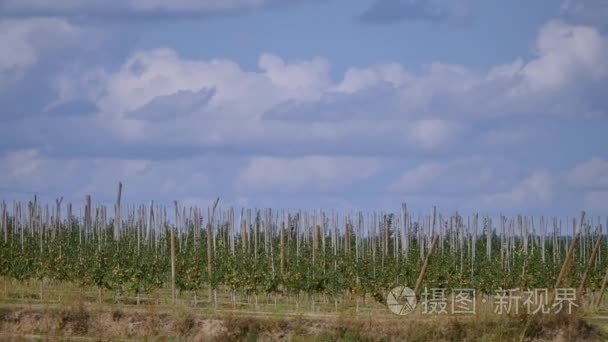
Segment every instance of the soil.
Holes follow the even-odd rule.
[[[400,341],[404,340],[427,341],[471,341],[484,340],[489,341],[520,340],[525,320],[520,317],[505,318],[501,320],[481,319],[439,318],[430,320],[405,319],[401,320],[373,320],[335,317],[330,319],[304,317],[274,318],[226,314],[210,317],[179,308],[169,312],[158,312],[153,309],[137,310],[106,309],[86,306],[62,307],[0,306],[0,340],[37,340],[56,339],[108,341],[122,340],[223,341],[318,341]],[[524,335],[525,341],[596,341],[605,340],[598,330],[578,318],[557,316],[532,321]]]

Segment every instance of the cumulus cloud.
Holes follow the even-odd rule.
[[[56,117],[98,113],[92,92],[94,86],[88,80],[93,73],[91,60],[97,60],[95,56],[104,55],[99,52],[112,47],[106,43],[107,32],[96,28],[78,26],[64,19],[50,18],[4,19],[0,17],[0,77],[0,119],[3,123],[35,117],[47,116]],[[75,82],[73,75],[78,75],[82,82]],[[86,67],[82,66],[83,60],[90,62]]]
[[[517,208],[550,205],[551,201],[589,203],[600,200],[606,188],[606,161],[599,157],[560,172],[548,172],[496,157],[471,157],[460,148],[469,141],[491,146],[518,145],[540,136],[535,130],[511,123],[560,118],[583,119],[590,114],[605,120],[607,104],[601,90],[608,86],[607,38],[598,28],[552,20],[539,31],[533,55],[484,69],[436,62],[415,71],[395,62],[347,69],[341,77],[332,76],[330,61],[324,58],[290,59],[267,53],[261,54],[256,67],[246,68],[229,59],[206,59],[186,57],[169,48],[136,50],[116,65],[71,64],[41,81],[33,76],[52,48],[46,41],[69,41],[81,39],[81,31],[62,19],[10,19],[0,32],[0,46],[13,54],[0,56],[0,74],[12,77],[11,89],[0,90],[2,150],[13,150],[0,160],[0,170],[7,176],[0,185],[71,192],[78,196],[92,191],[107,194],[111,199],[117,180],[122,180],[142,197],[175,196],[201,202],[227,191],[271,194],[338,193],[364,185],[388,191],[396,197],[423,198],[433,202],[449,196],[480,205]],[[391,158],[398,159],[393,182],[382,177]],[[38,113],[41,117],[31,118],[23,113]],[[474,129],[484,125],[481,134]]]
[[[562,89],[572,89],[574,83],[581,81],[594,81],[605,80],[608,75],[608,43],[598,30],[587,26],[581,26],[569,25],[559,21],[551,21],[542,28],[536,41],[536,58],[522,68],[522,72],[530,89],[536,92],[551,92]]]
[[[461,124],[451,122],[443,120],[433,119],[427,119],[414,122],[407,127],[407,134],[406,138],[413,144],[427,150],[433,150],[444,146],[456,140],[465,130]]]
[[[26,149],[9,152],[0,158],[0,170],[5,176],[0,182],[0,188],[24,190],[46,196],[56,196],[63,195],[71,200],[80,200],[86,194],[93,194],[102,199],[111,199],[117,183],[121,180],[129,190],[126,202],[156,199],[167,201],[166,195],[187,197],[195,193],[208,194],[211,188],[209,184],[209,173],[215,172],[213,167],[209,165],[211,161],[217,161],[217,159],[200,157],[196,158],[168,160],[127,159],[95,157],[91,158],[52,158],[35,149]]]
[[[472,122],[512,116],[545,115],[579,116],[588,114],[601,115],[605,110],[605,97],[595,96],[601,85],[608,85],[606,37],[593,28],[576,26],[554,20],[540,31],[536,46],[536,53],[528,62],[522,59],[483,70],[434,62],[419,72],[410,71],[400,64],[392,63],[348,69],[340,80],[332,80],[329,61],[323,58],[304,60],[286,60],[273,54],[261,54],[257,69],[247,70],[227,59],[194,59],[181,57],[176,51],[167,48],[136,51],[118,68],[94,67],[62,75],[55,84],[57,95],[43,106],[49,113],[98,110],[85,121],[74,121],[97,129],[114,142],[150,146],[180,146],[258,151],[288,150],[292,153],[347,154],[401,153],[405,152],[430,153],[456,147],[469,133]]]
[[[520,59],[508,64],[493,67],[485,73],[473,72],[464,68],[444,65],[434,66],[429,75],[445,80],[443,86],[435,84],[433,88],[426,90],[428,98],[427,106],[440,111],[465,115],[490,116],[520,115],[533,113],[572,116],[581,116],[600,113],[605,116],[605,101],[595,93],[600,85],[607,85],[608,40],[596,29],[591,27],[570,25],[560,21],[551,21],[541,29],[537,38],[533,56],[526,62]]]
[[[591,213],[604,214],[608,212],[608,191],[590,191],[584,195],[583,202],[584,208]]]
[[[328,88],[330,83],[329,76],[329,63],[326,59],[320,58],[315,58],[309,62],[297,62],[286,64],[280,57],[269,54],[262,54],[259,61],[259,67],[275,87],[282,89],[287,92],[288,96],[306,99],[318,99],[322,91]]]
[[[174,120],[180,116],[187,116],[195,111],[199,111],[205,107],[213,97],[215,93],[214,89],[203,88],[197,92],[186,90],[179,90],[174,94],[163,96],[157,96],[145,105],[126,114],[125,117],[141,120],[158,121],[167,121]]]
[[[473,211],[478,210],[494,212],[536,212],[549,209],[556,214],[560,211],[569,210],[587,210],[591,213],[605,214],[607,208],[604,200],[608,186],[606,178],[608,162],[600,158],[592,158],[562,170],[552,170],[532,168],[507,159],[485,156],[478,156],[449,160],[434,160],[420,163],[406,170],[388,186],[387,190],[391,193],[411,200],[417,199],[431,205],[446,205]]]
[[[511,187],[521,174],[521,170],[514,163],[502,158],[497,158],[476,156],[444,161],[436,160],[422,163],[405,171],[387,187],[389,191],[409,195],[417,195],[438,196],[442,195],[457,196],[467,196],[480,194],[489,191],[505,191]]]
[[[373,159],[360,159],[348,157],[306,156],[293,158],[259,157],[253,158],[240,174],[239,181],[244,187],[251,189],[277,191],[309,191],[313,190],[323,192],[335,190],[358,181],[364,181],[380,170],[380,163]]]
[[[528,206],[532,208],[543,208],[554,196],[554,177],[546,170],[537,170],[528,177],[515,185],[508,191],[482,196],[482,204],[490,208],[524,208]]]
[[[266,110],[271,106],[287,99],[305,99],[316,98],[328,85],[328,62],[320,58],[307,61],[287,63],[277,56],[262,53],[259,60],[260,72],[245,71],[237,64],[227,59],[195,60],[182,58],[173,50],[167,48],[135,52],[118,70],[106,73],[104,96],[99,100],[103,111],[119,113],[136,109],[147,104],[156,97],[173,95],[181,90],[198,92],[202,88],[214,89],[214,94],[206,104],[214,109],[230,107],[235,115],[248,115]],[[207,93],[199,93],[199,96],[207,97]]]
[[[377,86],[361,89],[351,93],[344,93],[340,91],[327,91],[316,101],[307,101],[303,99],[287,101],[273,107],[264,114],[265,119],[288,122],[343,122],[353,120],[368,120],[373,118],[382,119],[403,119],[403,114],[399,109],[398,96],[394,93],[395,89],[389,84],[378,84]]]
[[[564,173],[562,176],[565,181],[565,183],[571,186],[580,188],[593,190],[608,189],[608,161],[601,158],[596,157],[576,165],[574,168]]]
[[[349,94],[371,87],[381,86],[386,83],[395,86],[399,86],[405,83],[407,80],[412,78],[412,76],[402,65],[395,63],[389,63],[385,64],[381,64],[366,68],[351,68],[346,71],[343,79],[335,88],[336,91]]]
[[[223,146],[260,149],[277,144],[283,144],[296,151],[306,148],[325,153],[331,148],[355,151],[362,147],[369,152],[374,149],[395,147],[411,151],[431,151],[444,147],[463,131],[463,124],[449,120],[424,118],[400,122],[407,118],[399,109],[400,103],[396,97],[382,96],[385,92],[382,87],[359,90],[356,97],[337,90],[344,82],[338,85],[329,78],[329,63],[320,57],[307,61],[286,61],[274,55],[263,54],[260,58],[258,71],[246,71],[229,60],[191,60],[180,58],[173,50],[159,49],[135,53],[118,70],[89,73],[83,82],[81,73],[74,75],[73,84],[68,80],[61,81],[61,89],[87,89],[89,82],[93,84],[85,97],[92,99],[99,111],[91,120],[101,130],[114,135],[121,142],[143,144],[166,144],[208,147]],[[384,70],[384,75],[395,82],[399,81]],[[359,92],[370,92],[358,101]],[[200,127],[205,127],[206,134],[200,134]],[[359,142],[352,140],[355,136],[362,137]],[[390,82],[385,82],[386,87],[393,87]]]
[[[221,156],[215,155],[165,159],[125,159],[105,157],[50,157],[35,148],[11,151],[0,157],[0,171],[5,176],[0,182],[0,190],[12,189],[46,197],[63,195],[67,200],[79,202],[87,194],[94,194],[94,201],[113,201],[117,182],[121,181],[125,186],[125,203],[154,200],[169,204],[173,198],[183,203],[205,204],[219,194],[231,205],[251,202],[247,198],[253,193],[284,194],[309,194],[334,194],[349,190],[352,185],[358,182],[366,183],[383,168],[379,159],[363,158],[317,156],[286,158],[269,157]],[[319,203],[317,198],[311,202]]]
[[[537,132],[530,128],[523,126],[510,128],[501,128],[491,129],[481,134],[479,139],[481,144],[488,146],[511,146],[526,143],[542,135],[546,135],[545,132]]]
[[[296,121],[340,121],[359,120],[363,118],[412,120],[447,119],[455,122],[520,116],[545,116],[552,115],[570,117],[605,116],[606,100],[597,91],[603,86],[608,86],[608,39],[593,27],[575,26],[559,21],[551,21],[540,30],[533,56],[528,60],[518,59],[510,63],[495,66],[485,70],[441,63],[433,63],[424,67],[422,72],[414,73],[397,64],[378,65],[367,68],[354,68],[347,70],[342,80],[331,88],[318,100],[283,103],[269,111],[267,117],[277,120]],[[520,131],[519,136],[524,140],[524,132]],[[495,140],[501,137],[487,137]]]
[[[60,48],[69,42],[77,39],[81,33],[79,29],[61,19],[43,18],[35,18],[31,19],[20,20],[12,19],[0,19],[0,47],[3,51],[0,55],[0,93],[9,82],[14,82],[20,80],[28,70],[38,62],[43,54],[51,50]]]
[[[577,23],[596,25],[606,27],[608,24],[608,3],[604,0],[563,0],[561,7],[561,15],[570,21]]]

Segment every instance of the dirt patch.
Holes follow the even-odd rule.
[[[193,337],[193,340],[197,341],[212,340],[221,340],[220,337],[225,336],[227,331],[225,324],[222,320],[210,319],[206,319],[201,322],[196,333]]]
[[[189,336],[194,329],[196,325],[200,324],[199,323],[198,321],[194,319],[192,315],[186,315],[186,316],[176,320],[174,323],[174,331],[175,331],[181,336]]]
[[[558,315],[546,317],[539,317],[539,319],[530,321],[525,335],[531,339],[551,339],[555,341],[564,341],[592,339],[599,335],[599,331],[582,319],[578,319],[566,314],[562,314]]]
[[[343,318],[319,319],[297,317],[291,318],[259,318],[232,315],[214,316],[205,316],[194,311],[181,310],[174,312],[132,311],[115,308],[106,310],[82,307],[55,309],[0,308],[0,338],[33,335],[53,338],[88,337],[101,340],[132,339],[214,341],[318,341],[394,341],[405,340],[428,341],[467,341],[482,340],[491,341],[518,340],[523,334],[526,341],[567,341],[602,340],[597,330],[580,319],[573,316],[542,316],[529,322],[526,317],[500,317],[500,319],[478,318],[439,317],[435,319],[402,319],[386,320]],[[527,325],[525,333],[523,328]]]
[[[59,330],[60,330],[70,335],[86,335],[89,329],[90,314],[83,309],[74,310],[64,311],[60,313],[59,326]]]

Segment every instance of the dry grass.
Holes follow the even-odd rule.
[[[518,340],[525,324],[525,316],[517,317],[490,316],[473,318],[451,317],[422,320],[404,317],[401,321],[345,318],[315,319],[298,317],[289,319],[246,317],[231,314],[211,317],[192,311],[177,309],[172,312],[162,312],[113,309],[104,311],[94,307],[77,307],[53,308],[0,307],[0,339],[22,336],[37,336],[43,338],[92,338],[96,340],[177,340],[254,341],[261,340],[320,341],[493,341]],[[569,315],[548,315],[535,318],[528,327],[524,340],[533,341],[561,341],[603,340],[597,330],[575,316]]]
[[[341,303],[336,310],[332,302],[324,303],[318,298],[313,310],[304,296],[296,309],[293,300],[285,302],[285,297],[274,306],[272,298],[259,298],[259,306],[252,303],[235,307],[225,302],[215,307],[212,303],[201,301],[196,307],[184,295],[174,306],[163,292],[151,296],[143,305],[134,305],[127,301],[117,300],[109,293],[103,293],[104,300],[99,304],[94,291],[81,291],[71,284],[48,284],[44,300],[36,299],[37,286],[35,282],[21,286],[9,285],[0,297],[0,340],[17,339],[25,336],[38,339],[149,340],[220,341],[263,340],[276,341],[502,341],[519,340],[526,325],[527,316],[494,315],[491,305],[479,306],[475,316],[435,316],[423,315],[417,311],[405,316],[392,315],[384,305],[370,301],[356,309],[354,300]],[[588,311],[582,309],[578,315],[543,315],[535,317],[528,325],[523,338],[528,341],[559,341],[604,340],[601,322],[591,326],[579,316],[591,317]],[[223,300],[224,293],[217,296]]]

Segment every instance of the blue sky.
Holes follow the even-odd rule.
[[[219,195],[224,205],[290,208],[397,209],[402,201],[420,212],[435,204],[445,211],[576,215],[581,208],[593,215],[608,215],[608,0],[523,1],[433,0],[187,0],[72,1],[0,0],[0,173],[0,199],[28,198],[34,193],[49,201],[59,196],[78,203],[89,193],[97,203],[112,203],[117,182],[123,181],[125,202],[150,201],[206,205]]]

